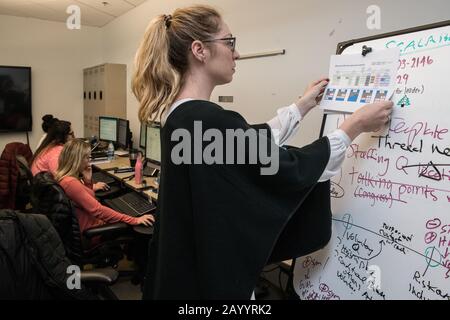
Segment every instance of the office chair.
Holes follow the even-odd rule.
[[[0,208],[19,209],[23,210],[27,204],[20,201],[26,201],[26,199],[20,199],[21,186],[22,180],[20,180],[19,171],[16,156],[21,155],[27,160],[31,160],[32,156],[32,153],[29,145],[17,142],[13,142],[6,145],[0,157]]]
[[[85,272],[80,272],[81,287],[70,289],[68,285],[73,274],[69,272],[72,263],[67,257],[60,238],[53,226],[46,216],[42,215],[17,212],[12,210],[0,210],[0,233],[2,237],[0,244],[0,272],[2,279],[0,283],[0,299],[20,299],[25,300],[38,299],[79,300],[104,298],[109,299],[118,299],[108,287],[117,281],[117,272],[111,268],[107,269],[96,269]]]
[[[20,155],[16,155],[17,164],[21,174],[26,177],[29,182],[30,186],[31,186],[33,179],[33,175],[30,168],[28,161],[26,160],[24,156]]]
[[[77,219],[72,202],[69,200],[61,186],[57,183],[49,172],[42,172],[34,176],[31,199],[33,208],[33,212],[44,214],[48,217],[57,231],[61,238],[68,255],[72,262],[78,265],[83,266],[87,264],[92,264],[99,267],[110,266],[117,267],[118,263],[124,256],[121,245],[132,240],[128,236],[132,230],[126,223],[115,223],[89,229],[84,232],[82,237]],[[92,240],[100,236],[103,241],[97,245],[92,245]]]

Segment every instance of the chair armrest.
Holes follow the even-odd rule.
[[[93,283],[102,283],[107,285],[111,285],[115,283],[117,279],[119,274],[118,271],[117,271],[112,268],[102,268],[100,269],[95,269],[87,271],[82,271],[80,274],[80,281],[86,284]]]
[[[90,239],[96,236],[105,236],[107,237],[111,235],[120,234],[123,232],[130,230],[130,226],[125,223],[121,222],[117,223],[107,224],[100,226],[88,229],[83,232],[84,237],[88,239]]]

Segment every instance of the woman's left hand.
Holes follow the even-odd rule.
[[[302,97],[301,97],[295,102],[303,118],[312,108],[313,108],[319,103],[322,97],[323,93],[325,89],[328,84],[329,80],[328,78],[323,78],[310,83],[310,84],[305,91]]]

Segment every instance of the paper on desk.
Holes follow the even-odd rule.
[[[115,155],[120,156],[124,156],[129,154],[129,152],[124,150],[116,150],[114,153]]]
[[[320,106],[325,112],[329,111],[342,112],[353,112],[364,105],[370,103],[391,99],[396,88],[396,79],[398,68],[398,62],[401,51],[397,48],[368,53],[365,57],[361,54],[335,55],[331,56],[330,61],[329,77],[330,81],[324,93]]]
[[[111,160],[91,160],[90,163],[91,164],[97,165],[98,164],[111,163]]]

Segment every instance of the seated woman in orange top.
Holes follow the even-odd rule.
[[[74,134],[71,128],[71,122],[59,120],[56,119],[48,129],[47,135],[35,153],[33,157],[31,168],[32,174],[35,175],[43,171],[50,171],[54,177],[58,167],[58,159],[65,143],[74,138]],[[106,190],[110,187],[103,182],[96,182],[93,187],[94,191],[101,190]]]
[[[64,190],[69,199],[73,201],[81,232],[87,229],[108,223],[120,222],[124,222],[131,225],[137,225],[142,224],[148,226],[152,225],[154,221],[153,215],[144,215],[138,218],[132,217],[118,212],[102,205],[95,197],[92,182],[92,169],[89,163],[90,155],[91,150],[89,144],[79,139],[72,139],[65,144],[59,158],[58,168],[55,177]]]

